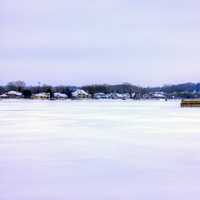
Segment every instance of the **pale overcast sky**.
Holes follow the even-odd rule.
[[[37,84],[37,82],[55,84],[73,84],[80,85],[94,83],[115,83],[128,82],[139,85],[158,85],[192,81],[196,82],[200,81],[200,0],[81,0],[0,0],[0,84],[4,84],[11,80],[24,80],[29,84]]]

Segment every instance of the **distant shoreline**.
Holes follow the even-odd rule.
[[[28,99],[32,98],[37,99],[80,99],[84,98],[101,99],[124,99],[122,100],[131,99],[176,99],[189,99],[200,98],[200,83],[186,83],[175,85],[168,85],[160,87],[142,87],[126,83],[114,85],[102,84],[89,85],[80,87],[74,86],[57,86],[43,85],[39,84],[38,86],[27,86],[25,82],[21,81],[16,81],[8,83],[6,86],[0,86],[0,98],[24,98]]]

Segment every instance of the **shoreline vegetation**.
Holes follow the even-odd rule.
[[[89,85],[80,87],[74,86],[59,86],[43,85],[39,84],[36,86],[27,86],[24,81],[13,81],[4,86],[0,86],[0,99],[50,99],[48,100],[65,99],[119,99],[123,100],[130,99],[136,100],[145,99],[195,99],[200,98],[200,83],[186,83],[174,85],[165,85],[161,87],[142,87],[130,84],[130,83],[117,84],[115,85],[101,84]]]

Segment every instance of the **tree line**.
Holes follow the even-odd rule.
[[[132,85],[128,83],[121,84],[115,85],[102,84],[90,85],[80,87],[74,86],[54,86],[43,84],[45,85],[31,86],[27,86],[25,82],[23,81],[11,81],[13,82],[9,82],[6,86],[0,86],[0,94],[13,90],[16,91],[21,92],[26,96],[30,96],[33,94],[41,93],[45,92],[49,93],[53,93],[57,92],[67,94],[69,98],[70,97],[71,97],[73,91],[77,89],[82,89],[89,93],[92,97],[95,93],[102,93],[106,94],[113,93],[131,93],[129,94],[136,93],[141,93],[145,90],[141,87]]]
[[[45,92],[52,94],[56,92],[67,94],[70,99],[71,96],[73,91],[77,89],[82,89],[89,93],[92,97],[93,97],[95,93],[102,93],[106,94],[113,93],[129,93],[130,95],[135,94],[139,97],[140,97],[145,94],[156,92],[163,92],[167,94],[168,95],[173,95],[176,97],[189,98],[200,97],[200,83],[188,83],[169,85],[165,85],[161,87],[142,87],[130,84],[131,83],[126,83],[113,85],[105,84],[100,84],[88,85],[80,87],[74,86],[56,86],[46,85],[48,84],[33,86],[29,86],[23,81],[13,81],[8,83],[8,84],[4,86],[0,86],[0,94],[13,90],[15,91],[22,92],[24,96],[28,98],[29,97],[33,94],[35,94]]]

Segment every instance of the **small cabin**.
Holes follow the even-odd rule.
[[[181,107],[200,107],[200,99],[183,99],[181,102]]]

